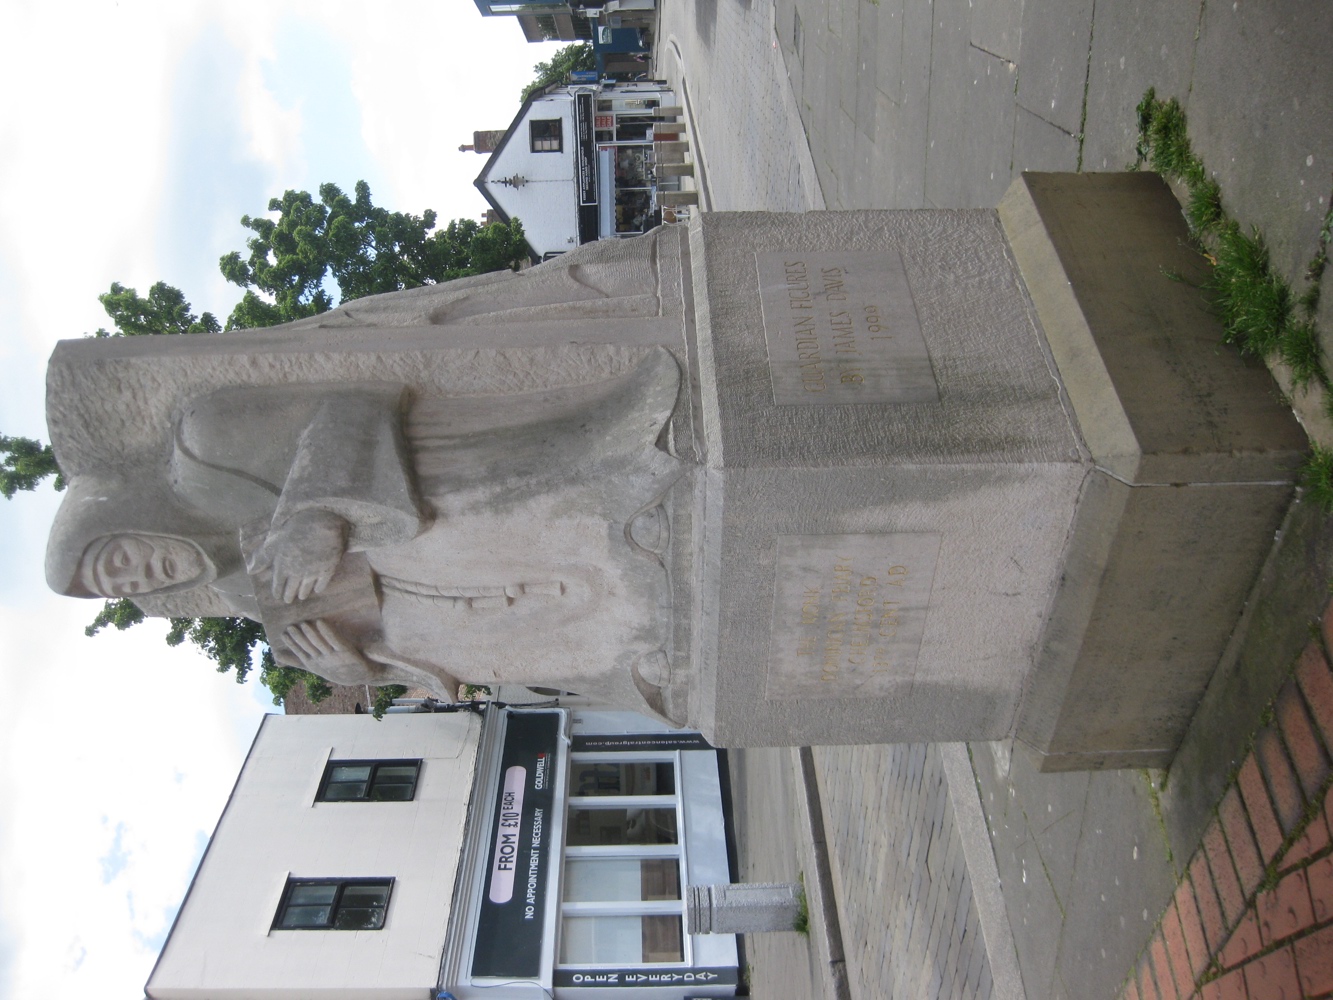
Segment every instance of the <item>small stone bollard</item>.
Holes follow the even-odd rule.
[[[742,934],[793,930],[801,907],[802,887],[796,883],[747,883],[687,886],[687,931],[692,934]]]

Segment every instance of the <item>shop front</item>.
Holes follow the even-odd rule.
[[[411,714],[266,716],[144,993],[151,1000],[308,1000],[311,996],[374,1000],[553,1000],[685,1000],[736,995],[740,964],[734,935],[690,935],[684,906],[689,886],[731,882],[720,757],[694,733],[672,732],[636,715],[568,708],[514,709],[495,705],[474,711],[432,704]]]
[[[461,880],[453,909],[456,919],[440,986],[460,1000],[476,997],[638,997],[668,999],[734,996],[738,981],[737,941],[732,935],[689,935],[685,919],[685,885],[731,882],[718,755],[694,733],[652,731],[646,719],[616,713],[508,710],[490,719],[479,750],[476,802],[467,839],[473,851],[470,880]]]

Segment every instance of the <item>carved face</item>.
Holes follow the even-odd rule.
[[[203,553],[191,541],[166,536],[139,534],[121,534],[96,542],[86,550],[80,568],[81,581],[88,590],[106,597],[125,597],[149,593],[201,579],[206,574],[207,566]]]

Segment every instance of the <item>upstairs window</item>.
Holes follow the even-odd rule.
[[[317,801],[325,802],[344,801],[408,801],[413,799],[421,762],[417,760],[334,760],[327,764],[317,796]]]
[[[393,879],[289,879],[273,923],[273,929],[346,930],[377,930],[383,928]]]
[[[540,119],[530,121],[530,139],[532,152],[562,152],[562,121],[558,119]]]

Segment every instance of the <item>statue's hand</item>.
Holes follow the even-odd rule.
[[[374,669],[354,645],[348,643],[331,623],[323,618],[294,624],[283,631],[283,639],[303,668],[338,684],[365,683]]]
[[[337,568],[346,549],[349,525],[342,517],[323,510],[311,509],[297,513],[269,531],[266,539],[246,566],[253,576],[272,570],[272,595],[286,603],[305,599],[324,590]]]

